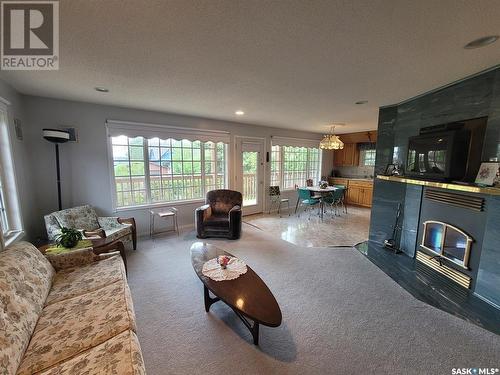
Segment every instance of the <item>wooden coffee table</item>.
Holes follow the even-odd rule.
[[[252,334],[254,344],[258,345],[260,324],[271,327],[278,327],[282,321],[282,316],[280,308],[274,296],[262,279],[247,265],[247,272],[236,279],[223,281],[214,281],[202,274],[202,269],[205,262],[220,255],[233,256],[218,247],[206,243],[199,242],[192,244],[191,251],[191,259],[194,270],[204,285],[204,300],[206,313],[212,304],[218,301],[222,301],[228,305],[242,321]],[[214,299],[210,295],[210,291],[215,297]]]
[[[123,243],[119,240],[112,241],[105,238],[96,238],[94,239],[89,239],[92,243],[93,252],[97,255],[104,253],[107,253],[115,251],[119,251],[122,258],[124,265],[126,273],[127,271],[127,264],[125,250]],[[38,250],[44,254],[47,249],[55,245],[51,243],[38,247]]]

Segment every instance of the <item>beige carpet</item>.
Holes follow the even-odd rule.
[[[261,327],[260,348],[252,344],[250,334],[230,309],[220,302],[213,305],[209,314],[204,311],[202,285],[191,267],[189,249],[195,238],[193,232],[163,239],[140,241],[137,252],[129,252],[129,277],[138,323],[138,334],[143,351],[148,374],[423,374],[451,374],[453,367],[500,367],[500,337],[414,299],[356,250],[348,248],[303,248],[275,238],[245,224],[240,241],[209,240],[246,261],[269,285],[282,309],[284,323],[278,328]]]
[[[277,238],[287,241],[302,247],[352,246],[365,241],[368,239],[370,219],[370,209],[361,207],[351,206],[348,209],[348,214],[343,213],[337,216],[333,216],[328,208],[323,220],[318,217],[316,209],[303,213],[299,216],[293,213],[289,216],[283,212],[281,219],[276,213],[268,214],[266,213],[247,216],[244,217],[244,222],[257,227]]]

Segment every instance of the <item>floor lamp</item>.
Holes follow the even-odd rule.
[[[58,201],[59,212],[62,208],[61,187],[60,172],[59,149],[59,144],[68,142],[70,140],[70,136],[69,132],[63,130],[55,129],[43,129],[43,136],[46,140],[55,144],[56,159],[57,177]]]

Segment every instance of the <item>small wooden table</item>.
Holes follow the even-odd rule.
[[[106,238],[97,238],[95,239],[89,239],[92,243],[93,252],[97,255],[114,251],[119,251],[122,258],[124,265],[126,273],[127,271],[127,265],[125,249],[123,243],[119,240],[110,241]],[[44,255],[47,249],[55,245],[51,243],[38,247],[38,250]]]
[[[223,301],[229,306],[242,321],[252,334],[254,344],[258,345],[260,324],[271,327],[278,327],[282,321],[282,316],[280,308],[274,296],[262,279],[247,265],[247,272],[236,279],[223,281],[215,281],[203,275],[202,270],[204,263],[220,255],[233,256],[218,247],[206,243],[196,242],[191,246],[191,259],[194,270],[204,285],[204,300],[206,313],[212,304],[218,301]],[[210,291],[214,294],[215,298],[210,297]],[[252,326],[251,322],[248,319],[254,322]]]

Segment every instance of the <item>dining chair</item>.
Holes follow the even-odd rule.
[[[344,192],[344,187],[340,185],[334,185],[337,189],[330,193],[330,194],[323,197],[323,203],[328,205],[331,209],[333,214],[338,216],[338,207],[341,206],[345,209],[344,202],[343,204]]]
[[[347,208],[347,199],[348,187],[344,185],[339,184],[337,185],[332,185],[335,187],[342,188],[343,190],[343,194],[341,202],[341,206],[343,207],[343,211],[344,211],[346,215],[348,213]]]
[[[287,203],[288,216],[289,215],[290,217],[290,206],[289,199],[287,198],[281,198],[281,194],[279,186],[270,186],[269,189],[270,204],[269,209],[269,214],[270,214],[273,207],[277,205],[278,211],[278,213],[281,219],[281,206],[283,203]]]
[[[308,208],[314,207],[320,203],[320,200],[316,198],[311,197],[311,193],[308,189],[300,188],[296,191],[298,191],[298,197],[300,205],[299,207],[298,214],[299,218],[300,216],[300,208],[304,206],[304,211]]]
[[[313,179],[307,179],[306,182],[306,186],[309,187],[313,187],[314,185]],[[312,198],[316,199],[320,199],[321,198],[321,194],[315,193],[313,193],[311,194]]]

